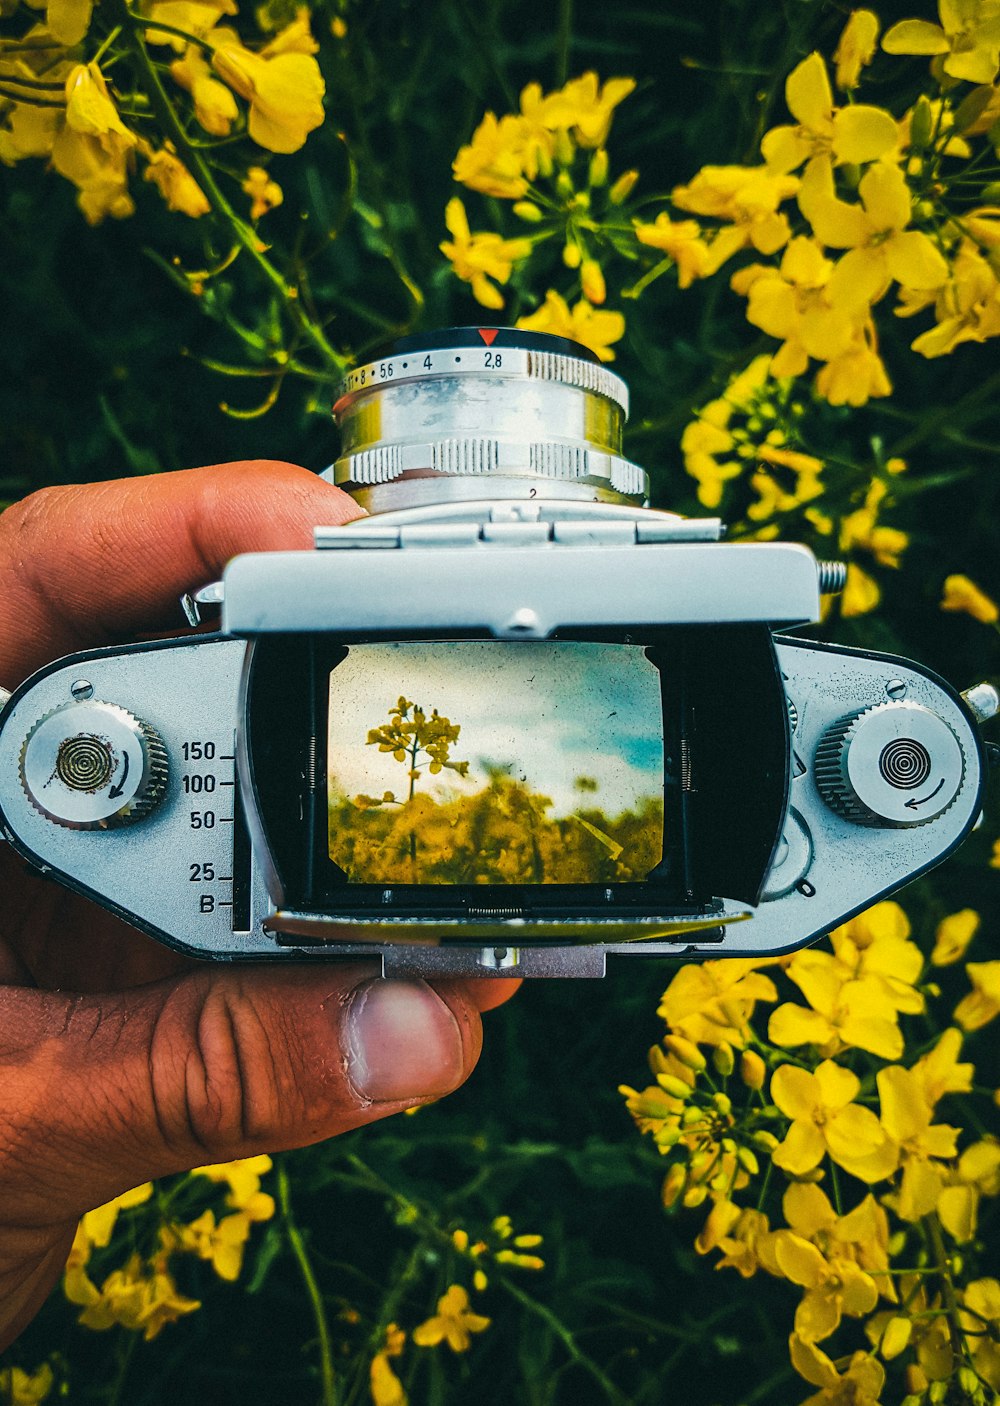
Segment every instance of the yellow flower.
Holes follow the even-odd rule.
[[[898,1213],[904,1220],[915,1221],[934,1210],[943,1185],[942,1171],[931,1164],[931,1159],[944,1159],[956,1156],[956,1140],[960,1130],[945,1124],[932,1124],[933,1106],[925,1097],[923,1083],[916,1071],[894,1065],[879,1071],[876,1080],[880,1097],[882,1125],[897,1146],[904,1168],[901,1188],[895,1203]]]
[[[792,1121],[785,1139],[773,1152],[771,1161],[795,1177],[813,1171],[827,1154],[849,1173],[868,1183],[884,1179],[895,1169],[898,1159],[893,1145],[873,1112],[852,1102],[860,1089],[860,1082],[854,1074],[830,1060],[824,1060],[814,1074],[791,1065],[781,1065],[771,1079],[771,1096],[774,1102]]]
[[[210,212],[211,207],[203,192],[186,167],[171,150],[166,147],[151,155],[143,178],[156,185],[169,209],[183,213],[195,219]]]
[[[752,167],[734,166],[704,166],[688,185],[675,187],[670,198],[678,208],[730,222],[732,227],[720,229],[711,244],[710,271],[714,271],[733,254],[751,244],[761,254],[773,254],[787,243],[791,232],[787,216],[778,210],[778,206],[797,192],[800,183],[797,177],[771,171],[767,166]]]
[[[850,348],[828,362],[818,373],[815,384],[816,393],[833,405],[849,404],[853,406],[863,405],[870,399],[888,396],[892,391],[892,386],[877,350],[874,324],[869,321],[857,334]],[[842,614],[846,613],[842,604]]]
[[[879,1297],[875,1281],[853,1261],[841,1258],[827,1259],[815,1245],[790,1231],[778,1231],[775,1238],[774,1255],[781,1273],[792,1282],[806,1289],[795,1313],[795,1331],[805,1342],[816,1343],[832,1335],[840,1325],[842,1314],[860,1318],[874,1309]]]
[[[867,315],[868,307],[835,271],[835,264],[824,257],[818,243],[801,235],[787,245],[778,268],[754,264],[738,271],[730,281],[735,292],[748,295],[747,320],[784,343],[772,359],[771,373],[779,377],[802,375],[807,368],[809,357],[827,361],[847,351],[853,344],[860,318]]]
[[[942,66],[948,76],[979,84],[990,84],[996,75],[1000,56],[1000,16],[991,0],[939,0],[940,26],[918,18],[903,20],[892,26],[884,37],[882,47],[891,54],[945,55]]]
[[[216,1183],[224,1183],[230,1188],[226,1203],[236,1209],[246,1212],[253,1211],[249,1218],[256,1221],[270,1218],[274,1213],[274,1198],[260,1191],[261,1177],[272,1169],[272,1159],[265,1154],[224,1163],[207,1165],[193,1169],[190,1175],[204,1177]],[[260,1214],[261,1210],[268,1210],[266,1215]]]
[[[283,193],[281,187],[271,179],[266,169],[259,166],[252,166],[248,169],[246,178],[240,187],[251,199],[250,218],[255,221],[271,210],[283,203]]]
[[[171,64],[170,73],[176,83],[190,93],[194,103],[196,120],[206,131],[216,136],[227,136],[239,115],[239,109],[231,90],[213,76],[208,63],[200,46],[191,43],[182,57]]]
[[[16,1366],[0,1370],[0,1397],[7,1406],[38,1406],[47,1399],[54,1383],[54,1376],[51,1366],[45,1362],[33,1375]]]
[[[1000,1325],[1000,1282],[995,1278],[983,1278],[968,1284],[961,1297],[965,1311],[959,1315],[967,1336],[966,1341],[971,1351],[973,1365],[977,1374],[996,1392],[1000,1390],[1000,1346],[998,1340]]]
[[[909,316],[934,302],[936,325],[916,338],[911,348],[929,359],[950,353],[957,346],[967,341],[980,342],[1000,335],[1000,283],[992,266],[970,240],[964,240],[953,260],[950,279],[933,294],[900,290],[900,304],[895,311],[898,316]]]
[[[571,310],[564,299],[555,290],[548,290],[544,303],[535,313],[519,318],[515,326],[522,329],[548,332],[579,342],[594,351],[602,362],[616,359],[611,344],[620,340],[625,330],[625,320],[622,314],[616,311],[595,308],[585,299],[580,299]]]
[[[748,1025],[752,1018],[757,1001],[776,1001],[777,992],[773,982],[759,971],[760,963],[750,959],[729,959],[686,964],[680,968],[665,991],[657,1012],[671,1029],[697,1044],[720,1045],[724,1043],[742,1049],[746,1042]]]
[[[52,36],[68,47],[76,46],[85,36],[89,27],[93,8],[94,0],[47,0],[45,24]]]
[[[863,506],[843,518],[840,523],[839,542],[841,552],[848,553],[860,548],[867,551],[883,566],[897,568],[900,563],[900,556],[909,544],[908,535],[900,530],[878,525],[878,512],[889,491],[885,482],[877,478],[873,478],[868,488]]]
[[[608,135],[614,109],[635,90],[636,82],[631,78],[611,78],[601,85],[598,75],[592,71],[588,71],[548,97],[545,103],[545,124],[555,128],[572,128],[576,140],[580,146],[590,149],[604,146]]]
[[[170,1227],[163,1232],[165,1247],[169,1250],[176,1248],[196,1254],[200,1258],[210,1262],[220,1278],[233,1282],[239,1277],[245,1247],[250,1231],[250,1217],[242,1210],[226,1216],[217,1225],[213,1211],[207,1210],[189,1225]]]
[[[858,85],[861,68],[871,63],[877,46],[880,25],[877,17],[871,10],[861,9],[852,12],[841,34],[833,59],[837,66],[835,80],[841,90],[850,91]]]
[[[883,109],[862,104],[853,104],[843,108],[835,108],[825,63],[820,54],[815,52],[793,69],[786,82],[786,103],[799,126],[780,126],[769,131],[761,141],[761,152],[769,168],[783,173],[796,169],[808,159],[829,155],[835,164],[871,162],[893,150],[898,143],[898,129],[894,118]]]
[[[964,954],[980,926],[980,915],[974,910],[967,908],[946,917],[938,924],[935,937],[935,945],[930,958],[932,964],[939,967],[950,965],[959,960]]]
[[[445,223],[453,238],[440,244],[440,249],[451,262],[454,274],[471,285],[473,295],[481,305],[496,309],[503,308],[503,297],[491,279],[504,285],[509,279],[514,263],[530,254],[532,245],[526,240],[506,240],[491,231],[471,234],[465,209],[461,200],[455,196],[448,203],[445,214]]]
[[[837,268],[845,286],[852,286],[856,297],[874,304],[884,295],[893,280],[911,289],[937,289],[948,279],[949,270],[946,261],[927,235],[909,228],[912,212],[911,194],[901,169],[881,161],[869,167],[859,183],[860,205],[846,203],[834,195],[830,162],[820,160],[810,163],[799,192],[799,206],[818,239],[828,247],[847,250]]]
[[[672,221],[666,212],[661,212],[652,224],[635,221],[635,233],[639,243],[659,249],[668,254],[677,266],[678,284],[681,289],[687,288],[696,279],[706,276],[709,263],[709,249],[703,238],[700,226],[694,220]]]
[[[383,1348],[375,1354],[370,1365],[370,1391],[374,1406],[408,1406],[408,1396],[390,1364],[389,1359],[400,1356],[404,1349],[406,1333],[394,1323],[390,1323],[385,1329],[385,1342]]]
[[[910,939],[911,925],[903,908],[893,900],[884,900],[873,905],[833,931],[831,941],[835,954],[847,971],[859,975],[878,977],[896,999],[897,1008],[918,1014],[923,1008],[923,999],[911,988],[920,970],[922,958],[918,948]]]
[[[113,218],[125,218],[134,213],[135,206],[128,192],[129,148],[124,143],[110,150],[103,138],[78,132],[67,126],[58,135],[52,149],[52,163],[57,171],[78,187],[78,203],[88,223],[96,225],[109,215]]]
[[[136,138],[123,124],[110,97],[105,79],[96,63],[77,65],[70,71],[65,84],[67,126],[77,133],[97,137],[108,152],[136,145]]]
[[[204,38],[219,22],[222,15],[236,15],[239,10],[234,0],[155,0],[144,13],[149,20],[161,22],[196,38]],[[184,52],[187,41],[179,35],[151,28],[145,31],[146,42],[156,45],[170,46],[178,53]]]
[[[847,578],[840,599],[840,613],[845,619],[868,613],[878,606],[881,594],[879,586],[873,578],[854,563],[849,563],[847,569]]]
[[[960,1001],[954,1012],[955,1020],[967,1031],[977,1030],[992,1020],[1000,1011],[1000,960],[981,963],[967,963],[966,970],[974,989]]]
[[[81,1221],[82,1231],[91,1246],[102,1248],[110,1243],[119,1211],[137,1206],[149,1200],[153,1193],[153,1184],[148,1182],[85,1214]]]
[[[48,157],[63,121],[63,114],[58,108],[28,106],[23,104],[14,104],[4,120],[5,124],[0,130],[0,162],[6,165],[13,165],[26,157]]]
[[[481,1332],[490,1326],[491,1319],[470,1312],[468,1292],[459,1285],[452,1285],[438,1301],[437,1314],[413,1330],[412,1339],[418,1346],[431,1347],[446,1341],[453,1352],[461,1352],[470,1348],[471,1334]]]
[[[262,53],[254,53],[244,47],[235,31],[220,28],[212,33],[217,45],[212,54],[212,65],[225,82],[250,104],[248,129],[250,137],[261,146],[273,152],[288,154],[300,150],[310,132],[321,125],[324,119],[323,101],[325,85],[315,58],[297,46],[290,50],[282,44],[284,30]]]
[[[862,1350],[854,1353],[843,1376],[839,1374],[832,1360],[818,1347],[793,1334],[788,1342],[792,1366],[806,1380],[822,1389],[808,1399],[801,1406],[878,1406],[886,1374],[880,1363]]]
[[[84,1307],[78,1322],[97,1331],[108,1329],[117,1323],[133,1331],[142,1331],[146,1341],[154,1339],[165,1325],[199,1309],[200,1303],[179,1294],[172,1278],[165,1270],[144,1271],[140,1257],[134,1254],[124,1267],[109,1274],[99,1291],[79,1267],[65,1277],[64,1290],[69,1301]]]
[[[824,1056],[835,1055],[845,1048],[859,1048],[888,1059],[898,1059],[903,1051],[903,1038],[898,1026],[895,1007],[871,981],[846,979],[834,958],[823,952],[796,953],[786,973],[801,989],[811,1009],[792,1003],[781,1004],[771,1015],[767,1038],[786,1049],[813,1043]]]
[[[943,611],[966,613],[985,624],[995,623],[1000,617],[1000,612],[995,602],[972,581],[966,576],[957,573],[946,578],[940,607]]]
[[[948,1027],[940,1036],[935,1046],[918,1060],[911,1071],[919,1082],[923,1097],[932,1107],[947,1093],[965,1093],[971,1090],[974,1067],[971,1063],[958,1063],[963,1037],[962,1032],[954,1027]]]
[[[460,148],[452,167],[454,180],[486,195],[517,200],[526,194],[529,182],[524,173],[525,161],[525,129],[522,120],[509,114],[498,120],[493,112],[486,112],[470,143]]]

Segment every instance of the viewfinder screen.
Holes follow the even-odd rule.
[[[642,647],[623,644],[464,642],[354,645],[330,674],[327,764],[330,857],[355,884],[588,884],[642,882],[662,858],[664,834],[664,749],[660,676]]]

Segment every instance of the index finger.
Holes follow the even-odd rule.
[[[364,514],[348,496],[301,466],[275,461],[248,461],[125,480],[42,489],[0,514],[0,593],[5,601],[7,623],[0,634],[0,682],[9,689],[47,661],[69,652],[180,622],[178,596],[217,577],[230,557],[245,551],[288,550],[311,548],[313,527],[345,523]]]

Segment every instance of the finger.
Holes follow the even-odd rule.
[[[374,980],[367,966],[330,970],[310,967],[273,974],[254,969],[193,973],[180,979],[106,997],[78,997],[14,987],[0,992],[0,1197],[6,1223],[16,1226],[56,1226],[148,1179],[196,1166],[306,1145],[451,1092],[472,1072],[481,1047],[480,1015],[459,983],[445,983],[436,989],[419,980]]]
[[[252,461],[97,484],[42,489],[0,515],[0,590],[4,595],[6,622],[0,647],[0,682],[10,688],[42,664],[62,654],[179,620],[178,596],[217,577],[230,557],[245,551],[311,548],[313,527],[348,522],[364,513],[348,496],[300,466],[272,461]]]
[[[481,1013],[494,1009],[510,1000],[522,983],[519,978],[483,978],[462,983],[468,995]]]

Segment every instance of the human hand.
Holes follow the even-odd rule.
[[[196,1166],[306,1145],[453,1091],[475,1066],[481,1043],[480,1012],[506,1000],[517,982],[378,981],[370,964],[297,966],[280,971],[192,964],[34,872],[0,843],[0,875],[4,896],[0,933],[0,1350],[27,1324],[60,1276],[80,1214],[147,1180]],[[0,591],[7,622],[0,627],[0,683],[12,689],[39,666],[65,653],[173,626],[182,592],[219,575],[227,560],[240,551],[308,548],[313,526],[347,522],[362,513],[348,497],[300,467],[256,461],[90,486],[44,489],[0,515]]]

